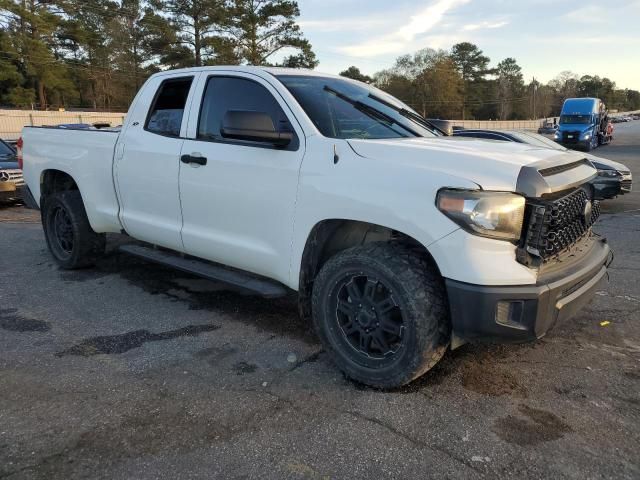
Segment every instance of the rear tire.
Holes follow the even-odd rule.
[[[312,304],[314,326],[318,335],[334,362],[349,378],[376,388],[392,388],[404,385],[424,374],[442,358],[450,342],[450,323],[445,291],[441,277],[422,256],[399,244],[378,242],[352,248],[339,253],[326,262],[314,282]]]
[[[106,243],[105,235],[94,232],[89,223],[79,190],[55,192],[44,199],[42,211],[42,223],[48,247],[56,262],[64,269],[77,269],[94,265],[99,258],[104,255]]]

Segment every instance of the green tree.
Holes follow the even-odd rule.
[[[58,52],[58,35],[62,18],[56,12],[57,8],[55,3],[51,0],[0,0],[0,11],[6,21],[8,34],[19,63],[19,70],[25,79],[25,83],[22,87],[28,89],[33,89],[36,93],[40,108],[46,108],[50,97],[57,97],[62,100],[74,93],[74,89],[66,65],[61,61]]]
[[[2,28],[0,28],[0,102],[6,102],[13,103],[8,96],[17,88],[21,88],[23,78],[18,69],[18,64],[19,58],[10,41],[8,33]],[[30,103],[34,101],[35,92],[31,89],[31,101]],[[21,98],[25,92],[21,92]]]
[[[292,50],[297,52],[283,59],[281,65],[292,67],[316,68],[318,62],[309,42],[304,36],[296,20],[300,13],[297,1],[287,0],[229,0],[228,5],[228,14],[225,29],[226,34],[236,42],[236,51],[239,58],[250,65],[266,65],[270,63],[269,59],[278,52]]]
[[[498,107],[498,115],[501,120],[520,118],[524,118],[524,107],[526,100],[524,97],[525,88],[521,68],[514,58],[509,57],[501,61],[498,65],[496,69],[497,80],[496,80]]]
[[[640,110],[640,92],[636,90],[627,89],[625,92],[626,101],[625,104],[625,110],[633,111]]]
[[[350,67],[340,73],[339,75],[348,78],[363,82],[364,83],[372,83],[373,79],[369,76],[362,73],[359,68],[354,66],[350,66]]]
[[[493,72],[488,67],[490,60],[476,45],[469,42],[463,42],[457,44],[452,47],[450,55],[455,66],[462,78],[462,119],[465,119],[467,114],[467,104],[481,106],[481,102],[488,99],[490,89],[485,76]],[[472,113],[477,112],[478,108],[471,108]]]
[[[452,118],[460,111],[462,100],[461,92],[462,80],[453,61],[445,51],[426,48],[418,51],[412,55],[405,55],[398,58],[393,68],[375,75],[375,81],[376,85],[402,100],[426,117]]]
[[[373,84],[377,87],[402,101],[412,107],[416,106],[413,102],[413,88],[412,81],[406,76],[392,69],[387,69],[382,71],[375,73],[373,77]]]
[[[164,60],[174,66],[201,66],[207,63],[216,63],[216,59],[221,52],[228,58],[229,51],[219,52],[218,50],[226,46],[226,42],[220,41],[219,36],[223,25],[227,20],[228,10],[224,0],[150,0],[151,6],[167,15],[174,31],[168,32],[171,51],[166,51]]]

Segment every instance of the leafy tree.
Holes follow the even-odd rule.
[[[359,68],[354,66],[350,66],[349,68],[339,73],[339,75],[348,78],[363,82],[364,83],[372,83],[373,79],[369,76],[362,73]]]
[[[418,51],[412,55],[405,55],[398,58],[393,68],[375,76],[376,85],[401,99],[411,106],[424,116],[429,117],[453,117],[460,111],[462,100],[460,92],[462,84],[462,79],[453,61],[445,51],[438,51],[427,48]]]
[[[269,59],[278,52],[285,50],[293,50],[297,53],[283,59],[282,66],[314,68],[319,64],[308,40],[304,38],[296,19],[301,14],[296,0],[230,0],[228,4],[229,8],[225,31],[236,43],[236,51],[239,58],[251,65],[262,65],[269,64]]]
[[[636,90],[627,89],[625,92],[626,101],[625,103],[626,109],[631,111],[640,110],[640,92]]]
[[[412,82],[409,78],[393,69],[388,69],[375,73],[373,77],[373,82],[375,86],[387,92],[410,106],[415,107],[412,96],[413,94],[413,87]]]

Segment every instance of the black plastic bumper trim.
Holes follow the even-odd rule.
[[[450,308],[452,328],[455,335],[465,340],[481,342],[513,343],[531,341],[543,336],[559,321],[563,321],[573,316],[592,299],[602,280],[606,275],[606,265],[611,254],[609,247],[604,240],[597,240],[593,248],[578,264],[574,264],[561,275],[557,269],[549,282],[542,281],[535,285],[513,286],[486,286],[470,284],[449,279],[445,279]],[[499,301],[522,301],[522,313],[516,324],[510,325],[496,322],[496,306]]]

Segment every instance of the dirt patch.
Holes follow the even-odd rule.
[[[462,376],[461,383],[464,388],[483,395],[494,396],[509,395],[523,397],[527,396],[526,390],[517,380],[515,375],[493,363],[482,361],[476,362],[470,362],[465,364],[462,369]]]
[[[8,203],[4,203],[0,202],[0,222],[5,223],[30,223],[37,224],[41,222],[40,211],[36,210],[31,210],[19,205]]]
[[[138,330],[118,335],[93,337],[85,340],[63,351],[54,354],[59,357],[70,355],[77,355],[86,357],[101,354],[121,354],[135,348],[138,348],[147,342],[170,340],[176,338],[184,336],[195,336],[205,332],[209,332],[221,328],[216,325],[191,325],[180,329],[159,333],[152,333],[147,330]]]
[[[37,460],[35,464],[20,470],[29,472],[28,478],[93,478],[110,464],[151,455],[173,455],[209,447],[219,442],[225,442],[234,436],[252,427],[281,408],[279,404],[275,403],[267,408],[239,417],[234,424],[226,424],[218,419],[216,413],[210,410],[194,412],[173,398],[174,401],[158,404],[147,404],[126,415],[118,418],[105,418],[105,423],[100,424],[78,435],[58,452]],[[0,479],[19,472],[4,471],[0,466]]]
[[[573,430],[567,424],[554,414],[545,410],[537,409],[521,404],[517,409],[527,418],[516,417],[511,415],[497,420],[494,425],[493,432],[504,441],[521,446],[528,446],[559,439]]]
[[[30,318],[17,314],[18,310],[16,309],[0,309],[0,328],[8,331],[19,332],[44,332],[48,331],[52,328],[49,323],[45,321]]]

